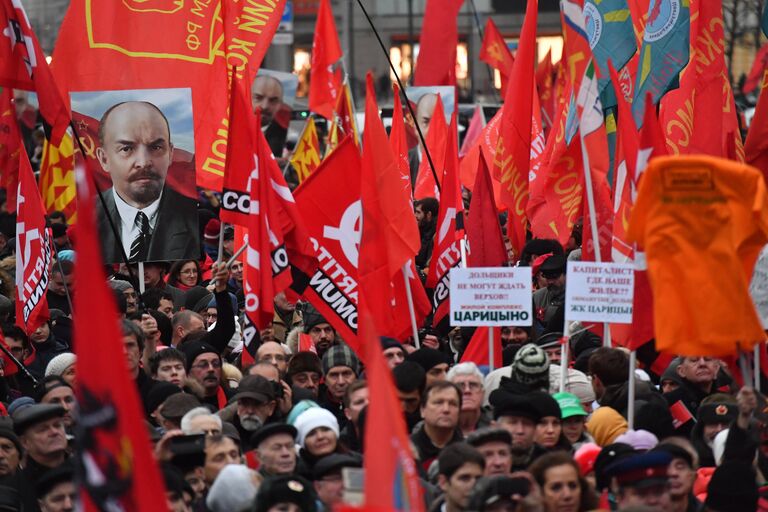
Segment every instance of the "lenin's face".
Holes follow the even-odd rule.
[[[173,146],[170,140],[169,128],[163,116],[152,106],[138,102],[127,102],[111,110],[102,128],[104,135],[103,146],[97,150],[97,156],[103,169],[110,174],[115,190],[125,202],[137,208],[144,208],[159,198],[171,163]]]
[[[283,97],[283,88],[279,81],[273,77],[262,75],[256,78],[253,84],[252,91],[252,102],[254,110],[259,106],[261,109],[261,121],[263,128],[274,120],[276,114],[282,103]]]

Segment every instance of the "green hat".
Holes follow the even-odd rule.
[[[574,394],[566,392],[561,392],[553,395],[560,407],[562,415],[562,419],[564,419],[575,416],[588,416],[587,412],[584,410],[578,397]]]

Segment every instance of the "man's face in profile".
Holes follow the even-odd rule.
[[[97,149],[97,156],[102,167],[111,177],[115,190],[125,202],[137,208],[144,208],[159,198],[171,163],[173,146],[170,140],[169,128],[165,120],[158,110],[152,106],[141,102],[127,102],[111,110],[104,123],[102,147]]]
[[[437,100],[437,95],[433,93],[426,93],[418,101],[416,111],[417,122],[422,133],[426,137],[429,127],[430,122],[434,112]]]
[[[270,76],[261,75],[257,76],[253,84],[252,93],[252,102],[254,110],[259,106],[261,109],[261,121],[263,127],[272,122],[283,100],[283,91],[282,86],[278,80]]]

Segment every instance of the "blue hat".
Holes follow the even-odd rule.
[[[667,470],[673,457],[667,452],[661,451],[651,451],[620,459],[606,468],[605,472],[609,475],[616,478],[618,485],[622,487],[632,487],[636,488],[649,487],[668,482]]]

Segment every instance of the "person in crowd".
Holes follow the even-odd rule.
[[[181,290],[186,291],[193,287],[202,284],[202,274],[198,260],[180,260],[172,263],[167,280],[168,285],[172,286]]]
[[[460,427],[464,436],[477,429],[490,426],[492,421],[490,411],[483,408],[484,387],[483,382],[483,375],[475,364],[470,361],[453,366],[447,373],[447,380],[457,385],[462,391],[462,407],[460,415]]]
[[[294,445],[297,435],[297,429],[292,425],[285,423],[272,423],[261,428],[250,438],[250,443],[254,448],[260,464],[259,473],[265,477],[280,475],[293,475],[296,469],[297,455]]]
[[[348,386],[357,379],[360,371],[360,363],[356,355],[346,344],[332,346],[322,357],[322,366],[324,378],[324,383],[320,387],[318,394],[318,403],[333,413],[339,425],[344,426],[348,420],[344,414],[344,407],[343,400]]]
[[[393,369],[393,373],[394,381],[398,396],[406,422],[407,431],[411,432],[421,419],[420,405],[422,396],[426,387],[426,374],[423,368],[418,364],[412,361],[407,360]]]
[[[482,454],[464,442],[457,442],[443,450],[440,454],[438,459],[438,485],[444,494],[433,505],[430,510],[452,512],[461,512],[466,510],[475,485],[483,475],[485,466],[485,460]]]
[[[466,438],[466,442],[478,450],[485,457],[485,467],[484,476],[511,475],[512,459],[512,454],[511,449],[512,441],[512,437],[509,431],[503,428],[497,427],[486,427],[471,432]]]
[[[444,448],[453,443],[461,441],[463,437],[459,428],[459,414],[461,409],[462,399],[461,390],[453,383],[443,380],[439,380],[427,386],[422,396],[420,410],[423,422],[415,427],[410,439],[417,451],[417,457],[422,467],[426,471]]]
[[[292,387],[307,390],[316,400],[318,396],[321,380],[323,373],[322,362],[315,353],[306,351],[294,353],[290,358],[287,367],[286,378]]]
[[[530,471],[541,489],[545,512],[558,512],[565,511],[586,512],[594,510],[597,506],[597,499],[584,478],[580,475],[578,465],[567,452],[558,451],[544,455],[535,461],[530,467]]]
[[[360,429],[359,420],[361,412],[369,403],[369,392],[367,380],[357,380],[348,386],[344,399],[344,414],[348,421],[342,429],[340,433],[340,441],[347,449],[357,452],[362,452],[362,447],[360,441],[362,438],[362,433]]]

